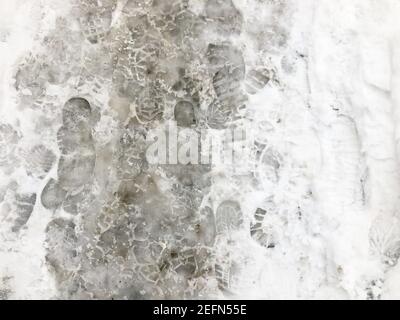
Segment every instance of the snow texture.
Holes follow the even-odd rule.
[[[0,299],[395,299],[400,298],[400,162],[400,1],[394,0],[36,0],[0,1]],[[233,128],[252,128],[245,147],[254,156],[241,165],[222,163],[153,164],[146,157],[150,135],[155,129],[172,136],[171,124],[177,125],[179,136],[204,131],[214,138]]]

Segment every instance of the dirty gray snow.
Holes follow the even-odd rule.
[[[395,0],[121,0],[0,0],[0,299],[400,299],[400,291],[400,99],[400,2]]]

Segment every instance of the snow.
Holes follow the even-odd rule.
[[[270,164],[258,166],[256,180],[245,175],[236,176],[228,167],[219,167],[213,182],[211,199],[217,201],[233,195],[240,200],[245,223],[243,228],[233,235],[233,244],[222,244],[216,252],[222,256],[229,253],[238,266],[232,285],[234,297],[248,299],[400,299],[400,270],[397,260],[400,254],[399,169],[400,79],[399,2],[394,0],[287,0],[283,1],[261,0],[235,0],[234,4],[242,13],[244,20],[243,32],[236,41],[243,50],[246,62],[250,65],[262,62],[263,66],[273,67],[278,81],[270,81],[266,87],[250,98],[245,122],[253,128],[256,140],[265,144],[279,158],[278,180],[270,179]],[[24,55],[37,45],[38,39],[54,28],[55,18],[63,14],[65,8],[54,5],[54,1],[0,0],[0,123],[13,124],[24,139],[20,146],[28,146],[43,138],[35,133],[35,110],[23,110],[18,104],[13,83],[17,64]],[[19,235],[11,234],[2,219],[8,209],[0,203],[0,290],[10,289],[10,299],[51,299],[57,297],[56,280],[46,264],[45,229],[53,214],[37,203],[26,227]],[[268,249],[250,237],[249,227],[256,209],[269,207],[264,225],[276,238],[276,248]],[[46,183],[31,180],[22,169],[10,175],[0,172],[0,195],[14,179],[22,192],[40,192]],[[252,35],[264,32],[274,32],[275,28],[285,30],[286,44],[260,43]],[[98,124],[98,132],[104,132],[104,147],[115,120],[107,114]],[[202,12],[204,3],[200,0],[190,0],[190,6],[195,13]],[[223,298],[223,292],[215,296]],[[55,169],[49,175],[57,174]]]

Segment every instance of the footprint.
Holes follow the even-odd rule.
[[[22,62],[18,66],[17,71],[15,75],[15,87],[17,91],[19,96],[23,103],[31,104],[39,98],[44,96],[45,92],[45,87],[44,83],[43,78],[48,78],[43,76],[48,68],[44,67],[40,60],[41,57],[31,54],[30,54],[23,58]]]
[[[72,98],[65,103],[62,112],[62,118],[63,124],[57,134],[59,148],[62,154],[70,154],[75,152],[94,153],[94,144],[91,130],[92,124],[92,116],[91,107],[88,101],[82,98]]]
[[[217,234],[228,234],[234,231],[239,230],[243,223],[243,216],[240,205],[239,203],[233,200],[228,200],[221,203],[218,207],[216,213],[216,218]]]
[[[249,95],[253,95],[257,93],[261,90],[268,84],[271,79],[271,75],[269,70],[265,68],[255,68],[257,69],[252,69],[247,72],[246,76],[245,85],[246,91]]]
[[[244,79],[244,70],[239,67],[225,66],[215,74],[213,78],[213,85],[214,89],[219,101],[223,106],[232,108],[234,110],[238,108],[245,103],[245,96],[242,90],[242,83]]]
[[[263,185],[265,189],[269,189],[273,185],[279,182],[280,177],[280,173],[282,165],[282,158],[280,154],[276,151],[271,148],[266,148],[262,153],[259,160],[257,167],[257,171],[256,173],[259,180]]]
[[[63,126],[67,127],[70,131],[80,130],[82,126],[88,125],[90,123],[91,113],[91,105],[85,98],[75,97],[68,100],[65,104],[62,110],[62,116]]]
[[[28,174],[40,179],[43,179],[49,172],[52,168],[56,160],[56,156],[53,152],[42,145],[36,145],[28,151],[25,151],[23,154],[25,165],[26,170]]]
[[[57,135],[59,148],[62,154],[58,163],[58,180],[50,179],[42,191],[41,198],[42,205],[47,209],[53,210],[59,208],[63,203],[69,193],[65,206],[67,212],[74,214],[77,207],[90,197],[87,193],[82,193],[77,197],[71,196],[75,191],[92,182],[96,160],[96,155],[91,130],[92,120],[91,107],[89,103],[86,99],[76,97],[67,101],[64,106],[62,112],[63,125],[59,130]],[[45,150],[41,148],[36,152],[40,155],[46,154]],[[74,200],[81,202],[75,206],[70,202]]]
[[[59,147],[62,153],[58,166],[58,181],[61,187],[66,191],[73,191],[83,186],[92,182],[96,159],[96,155],[91,130],[91,107],[88,101],[82,98],[72,98],[65,103],[62,113],[63,119],[63,124],[58,133],[59,143]]]
[[[59,208],[63,202],[67,193],[60,185],[56,180],[52,179],[50,179],[44,188],[41,194],[41,202],[43,206],[47,209],[52,210]]]
[[[229,107],[223,105],[217,100],[216,100],[208,106],[206,113],[206,121],[208,126],[213,129],[221,130],[227,128],[230,124],[233,119],[233,110]]]
[[[227,260],[227,261],[222,262],[215,265],[215,273],[218,284],[218,288],[222,291],[228,293],[229,293],[232,287],[231,261]]]
[[[18,192],[18,184],[14,182],[10,182],[0,194],[1,198],[0,207],[0,223],[4,226],[4,230],[10,230],[15,233],[17,233],[26,225],[30,218],[34,209],[36,202],[36,193]]]
[[[259,208],[258,207],[254,215],[256,223],[251,227],[251,233],[253,235],[256,229],[257,231],[260,227],[261,228],[263,222],[265,218],[265,216],[267,212],[266,210]]]
[[[373,221],[369,236],[371,248],[374,253],[380,257],[381,261],[387,265],[392,267],[396,265],[400,257],[400,219],[393,215],[386,215],[386,216],[382,214]]]
[[[263,209],[259,208],[258,207],[254,215],[255,221],[256,222],[252,224],[250,228],[250,234],[253,239],[261,245],[269,249],[271,249],[275,247],[276,246],[275,241],[272,230],[268,230],[268,228],[264,227],[263,228],[263,223],[266,217],[266,215],[267,211]]]
[[[36,193],[28,193],[24,194],[15,194],[15,212],[17,216],[12,227],[12,232],[19,232],[26,224],[30,218],[35,206],[36,202]]]

